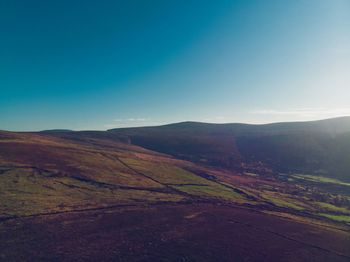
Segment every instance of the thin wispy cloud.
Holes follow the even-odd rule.
[[[112,120],[112,123],[105,124],[104,127],[105,128],[109,129],[114,128],[133,127],[146,126],[158,125],[162,124],[161,122],[150,119],[152,118],[138,117],[131,117],[129,118],[117,118]]]
[[[143,122],[151,120],[148,118],[126,118],[124,119],[115,119],[112,121],[119,122]]]
[[[255,114],[264,115],[285,116],[289,116],[301,118],[310,118],[317,117],[315,118],[321,117],[319,118],[326,117],[333,117],[345,115],[350,115],[350,107],[348,108],[331,108],[333,109],[327,108],[299,108],[295,109],[283,110],[267,109],[255,110],[250,113]]]
[[[219,115],[219,116],[210,117],[204,118],[199,121],[203,122],[219,122],[226,121],[229,119],[225,116],[223,116]]]

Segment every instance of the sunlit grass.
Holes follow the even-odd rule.
[[[26,215],[58,211],[62,211],[112,205],[145,202],[149,203],[161,201],[179,201],[184,198],[179,195],[169,194],[145,190],[121,189],[117,189],[103,188],[68,177],[51,178],[36,174],[30,169],[18,170],[8,172],[0,176],[0,215]]]
[[[207,185],[210,181],[194,174],[179,167],[172,165],[164,163],[159,162],[147,161],[137,159],[127,158],[121,158],[122,161],[136,170],[146,175],[151,177],[157,181],[164,184],[200,184]]]
[[[322,209],[326,211],[333,212],[337,212],[341,213],[348,214],[350,215],[350,210],[347,208],[343,207],[339,207],[328,203],[320,202],[315,202],[316,205]]]
[[[350,186],[350,183],[343,182],[336,179],[327,177],[320,176],[306,175],[298,174],[296,175],[292,175],[296,178],[308,180],[313,182],[328,183],[337,184],[345,186]]]
[[[175,186],[175,188],[179,190],[195,196],[215,198],[229,200],[229,201],[238,202],[242,203],[247,201],[243,196],[235,192],[231,189],[226,187],[219,184],[216,184],[212,183],[214,184],[203,186]]]
[[[301,211],[302,210],[306,209],[305,204],[297,200],[290,198],[289,198],[285,195],[274,192],[266,191],[262,191],[264,192],[260,194],[265,200],[269,201],[277,206],[282,207],[289,208]]]
[[[333,220],[341,222],[345,222],[350,223],[350,216],[342,215],[336,215],[323,213],[319,213],[320,216],[326,217]]]

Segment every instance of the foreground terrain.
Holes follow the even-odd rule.
[[[212,135],[221,136],[216,132],[200,136],[195,140],[191,140],[193,133],[192,127],[187,135],[176,125],[165,140],[164,131],[118,130],[103,132],[85,132],[53,131],[33,133],[0,132],[0,261],[45,261],[49,260],[82,261],[279,261],[350,261],[350,188],[349,179],[338,180],[337,177],[346,177],[344,166],[340,176],[328,176],[304,172],[293,172],[283,173],[274,163],[246,160],[240,148],[236,153],[242,157],[227,158],[231,149],[227,141],[231,138],[221,134],[222,140]],[[192,147],[186,143],[186,139],[198,143]],[[171,141],[177,145],[171,146],[165,141]],[[184,140],[179,139],[178,130]],[[155,141],[157,133],[160,141]],[[317,159],[318,155],[309,158]]]
[[[30,217],[4,222],[1,227],[1,241],[2,259],[7,261],[11,260],[24,261],[34,257],[36,261],[148,261],[349,261],[350,257],[349,242],[349,232],[336,229],[318,226],[259,213],[250,210],[233,207],[202,203],[204,204],[171,204],[142,207],[116,208],[67,213],[54,215]]]

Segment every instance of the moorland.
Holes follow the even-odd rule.
[[[344,117],[310,122],[280,123],[264,125],[230,124],[214,124],[187,122],[154,127],[124,128],[101,131],[50,130],[39,132],[18,132],[0,131],[0,261],[288,261],[350,261],[350,117]]]

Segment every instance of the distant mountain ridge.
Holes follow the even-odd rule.
[[[196,122],[185,122],[153,127],[145,127],[114,129],[107,131],[129,140],[133,144],[153,150],[196,162],[204,162],[210,165],[237,168],[245,164],[261,164],[280,172],[293,172],[310,173],[329,176],[349,181],[350,177],[350,117],[340,117],[316,121],[276,123],[259,125],[245,124],[211,124]]]
[[[303,131],[321,132],[335,134],[350,132],[350,116],[343,116],[345,117],[340,117],[321,120],[293,122],[280,122],[265,124],[256,124],[234,123],[211,123],[188,121],[164,125],[158,126],[135,127],[127,128],[120,128],[110,129],[107,131],[113,131],[141,129],[145,129],[150,130],[150,129],[169,130],[180,130],[187,131],[192,128],[195,128],[206,132],[222,130],[238,134],[242,132],[280,132]]]
[[[54,133],[58,132],[56,133],[65,132],[71,132],[74,130],[66,129],[51,129],[47,130],[43,130],[39,132],[48,133]]]

